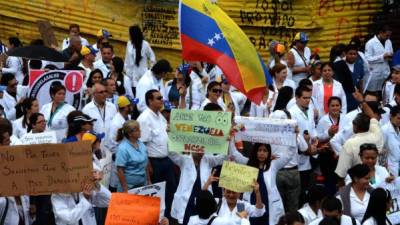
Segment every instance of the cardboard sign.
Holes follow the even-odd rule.
[[[40,107],[47,103],[51,102],[51,98],[49,93],[52,82],[58,82],[65,86],[66,90],[65,101],[69,104],[73,106],[77,109],[81,109],[82,91],[83,83],[84,79],[83,74],[79,71],[52,70],[47,72],[43,70],[30,70],[29,79],[29,96],[37,99],[39,103]]]
[[[250,166],[243,165],[228,161],[224,161],[219,179],[219,186],[227,189],[233,191],[241,193],[246,192],[250,192],[253,190],[252,186],[258,175],[258,169]]]
[[[201,152],[223,154],[227,154],[228,146],[228,138],[231,125],[231,113],[225,112],[178,110],[172,110],[170,118],[170,132],[168,136],[168,146],[170,151],[181,152]]]
[[[160,219],[163,217],[165,209],[165,188],[166,182],[164,181],[165,182],[160,182],[158,183],[145,186],[137,188],[132,189],[127,192],[129,193],[139,195],[150,196],[155,197],[159,197],[160,199]]]
[[[40,195],[55,193],[64,193],[79,192],[82,190],[82,186],[90,177],[93,170],[91,144],[88,142],[72,142],[74,143],[57,144],[22,145],[18,146],[0,147],[0,196]]]
[[[35,133],[28,133],[26,134],[20,139],[21,141],[24,145],[37,144],[50,144],[48,143],[56,144],[57,142],[56,133],[53,131],[49,131],[51,132]]]
[[[256,143],[262,143],[269,144],[290,146],[295,147],[296,145],[296,136],[295,131],[296,121],[292,120],[284,119],[275,119],[252,117],[246,117],[236,116],[235,121],[237,125],[243,129],[236,133],[237,138],[241,140]]]
[[[105,224],[108,225],[154,225],[158,224],[159,219],[160,207],[160,198],[156,197],[142,196],[138,195],[134,195],[126,193],[112,193]]]
[[[383,183],[383,185],[380,185],[381,187],[386,189],[389,191],[390,191],[392,199],[392,205],[389,211],[389,214],[387,214],[388,219],[390,220],[393,225],[398,224],[400,224],[400,177],[397,177],[395,180],[390,183]]]

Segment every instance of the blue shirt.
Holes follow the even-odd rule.
[[[139,148],[137,149],[133,146],[131,142],[125,138],[124,138],[118,146],[116,156],[115,166],[124,168],[124,173],[127,185],[129,189],[146,185],[146,169],[148,161],[148,157],[146,147],[141,141],[137,141]],[[121,184],[119,182],[118,187],[118,191],[123,191]]]

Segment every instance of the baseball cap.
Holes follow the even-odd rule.
[[[178,72],[186,76],[187,75],[189,74],[190,68],[190,64],[181,64],[177,69]]]
[[[93,131],[89,131],[91,132],[87,132],[82,135],[82,141],[89,141],[93,144],[97,141],[101,141],[103,139],[105,135],[104,133],[98,134]]]
[[[302,32],[298,32],[295,36],[294,41],[299,41],[303,43],[307,43],[309,40],[309,39],[306,33]]]
[[[85,114],[82,115],[78,116],[73,119],[74,122],[93,122],[97,120],[98,119],[92,118],[89,116]]]
[[[131,102],[126,96],[119,96],[117,100],[118,107],[121,108],[128,106],[132,103]]]
[[[169,102],[170,101],[164,101],[162,109],[159,111],[170,111],[176,107]]]
[[[98,51],[99,50],[95,50],[92,46],[82,46],[81,51],[82,52],[80,52],[82,56],[84,56],[89,54],[96,55]]]
[[[378,102],[374,101],[370,101],[366,102],[373,112],[379,114],[385,114],[386,112]]]
[[[108,39],[108,38],[112,37],[112,36],[108,30],[104,29],[100,29],[97,33],[97,37],[103,37]]]

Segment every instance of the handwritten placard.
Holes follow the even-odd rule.
[[[236,133],[237,138],[242,139],[240,140],[256,143],[262,143],[280,145],[296,147],[296,136],[295,131],[296,121],[292,120],[284,119],[275,119],[252,117],[246,117],[236,116],[235,121],[237,125],[243,129]]]
[[[24,135],[21,139],[21,142],[26,145],[33,144],[46,144],[53,143],[53,144],[57,143],[56,133],[53,131],[48,131],[50,132],[36,133],[28,133]]]
[[[128,190],[128,193],[139,195],[150,196],[155,197],[159,197],[160,199],[160,219],[163,217],[165,209],[165,188],[166,182],[164,181],[165,182],[161,182],[145,186]]]
[[[390,191],[392,199],[392,204],[390,208],[389,213],[387,216],[389,220],[390,220],[392,224],[400,224],[400,177],[397,177],[395,180],[390,183],[384,183],[380,186]]]
[[[143,196],[139,195],[134,195],[126,193],[112,193],[105,224],[108,225],[154,225],[158,224],[159,219],[160,207],[160,198],[156,197]]]
[[[241,193],[245,192],[249,192],[253,190],[252,186],[258,175],[258,169],[253,167],[243,165],[228,161],[224,161],[221,172],[219,180],[219,186],[227,189],[233,191]]]
[[[225,112],[202,111],[178,110],[172,110],[171,115],[170,130],[168,142],[169,150],[177,152],[199,152],[227,154],[228,146],[228,138],[231,125],[231,113]]]
[[[90,142],[73,142],[75,143],[54,144],[22,145],[18,146],[0,147],[0,196],[38,195],[57,193],[81,192],[82,188],[82,184],[90,177],[93,168],[92,161],[92,154]]]

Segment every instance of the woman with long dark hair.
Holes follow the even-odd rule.
[[[123,95],[127,96],[131,96],[133,98],[134,96],[132,92],[132,87],[130,79],[125,75],[124,68],[124,62],[122,58],[115,56],[112,60],[112,68],[109,77],[115,80],[116,82],[116,90],[119,96]]]
[[[24,99],[20,105],[19,103],[19,109],[21,109],[16,111],[19,115],[18,111],[21,111],[22,115],[19,119],[13,121],[13,133],[16,137],[20,138],[25,134],[28,132],[28,128],[30,123],[29,119],[32,114],[39,112],[39,104],[38,102],[35,98],[29,97],[25,99]],[[17,114],[17,119],[18,117],[19,116]]]
[[[144,40],[143,34],[138,24],[133,26],[129,27],[129,33],[130,39],[127,43],[126,51],[124,68],[128,77],[131,79],[132,85],[133,90],[135,89],[138,81],[143,75],[152,65],[156,63],[155,55],[148,42]],[[135,91],[133,91],[133,94],[136,94]]]
[[[392,204],[392,198],[390,192],[382,188],[378,188],[371,192],[370,200],[367,207],[365,214],[362,220],[362,225],[390,225],[392,224],[389,220],[386,215],[387,212],[390,208]]]

